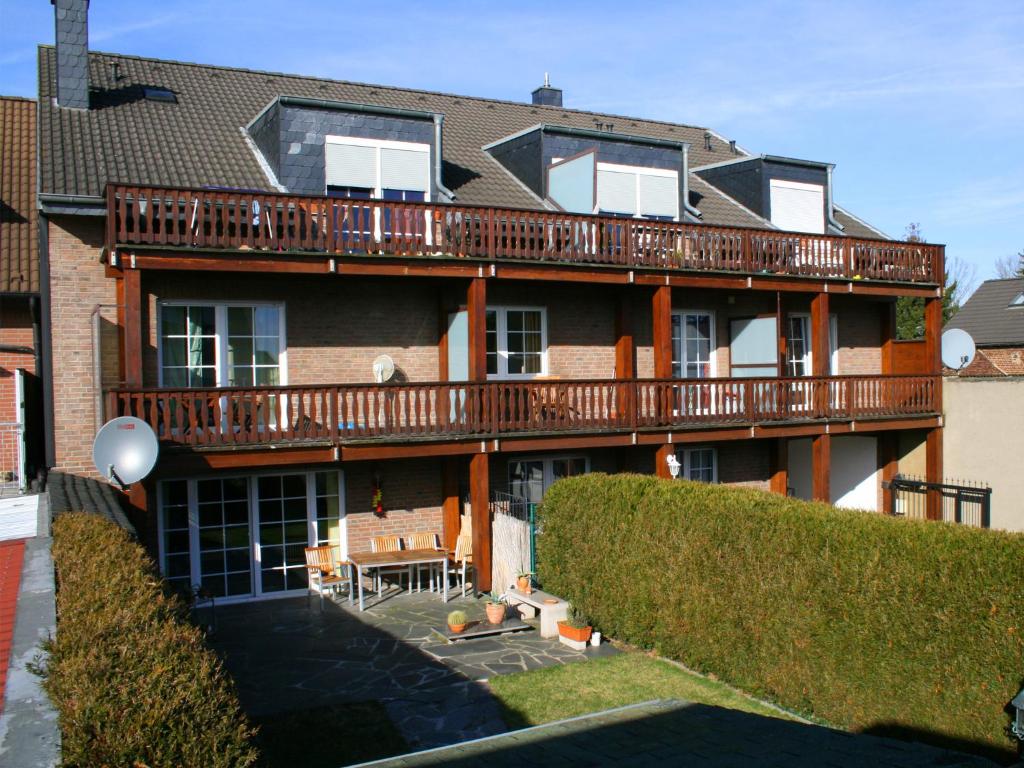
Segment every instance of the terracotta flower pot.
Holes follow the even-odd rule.
[[[453,633],[460,633],[464,631],[467,627],[467,623],[456,624],[458,625],[448,624],[449,630]]]
[[[525,594],[529,594],[532,593],[532,588],[530,576],[521,576],[517,578],[517,589]]]
[[[500,624],[505,620],[506,606],[503,604],[488,603],[485,607],[487,618],[490,623],[496,625]]]
[[[564,622],[559,621],[558,624],[560,635],[570,640],[585,643],[589,642],[592,632],[592,626],[577,628],[573,627]]]

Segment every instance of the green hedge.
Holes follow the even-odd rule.
[[[206,648],[200,632],[186,621],[181,601],[165,595],[151,558],[127,533],[99,516],[75,513],[62,515],[54,522],[53,554],[58,580],[56,636],[46,644],[50,656],[44,671],[44,686],[59,713],[64,766],[202,766],[215,768],[253,765],[258,755],[250,740],[254,733],[241,712],[232,685],[214,654]]]
[[[912,734],[921,739],[1002,752],[1011,750],[1004,707],[1018,690],[1024,670],[1024,535],[902,520],[790,499],[754,490],[658,479],[649,476],[593,474],[557,482],[547,493],[539,513],[544,533],[538,537],[539,576],[546,590],[572,600],[592,618],[597,628],[617,639],[652,649],[782,704],[852,730]]]

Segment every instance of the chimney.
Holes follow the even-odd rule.
[[[89,0],[50,0],[55,8],[55,38],[57,58],[57,106],[83,109],[89,108],[88,48],[88,10]]]
[[[548,73],[545,73],[543,86],[536,89],[532,92],[532,103],[536,105],[555,106],[559,107],[563,106],[562,93],[561,89],[551,87],[550,84]]]

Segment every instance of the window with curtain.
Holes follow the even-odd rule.
[[[275,304],[245,305],[164,303],[159,306],[160,331],[159,335],[160,385],[167,387],[257,386],[276,386],[285,383],[283,320],[283,307]]]
[[[527,308],[497,307],[487,311],[486,341],[488,374],[499,378],[543,375],[546,371],[546,311],[542,308]]]

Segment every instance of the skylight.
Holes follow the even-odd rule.
[[[1024,307],[1024,292],[1020,292],[1010,302],[1008,307]]]
[[[145,99],[153,101],[172,103],[177,103],[176,94],[168,88],[149,86],[144,86],[143,90]]]

